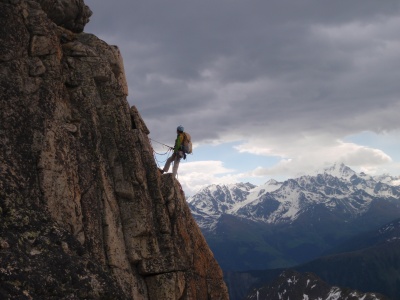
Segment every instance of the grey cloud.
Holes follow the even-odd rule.
[[[341,27],[356,23],[362,28],[375,23],[377,27],[391,17],[400,15],[399,0],[378,1],[374,0],[345,1],[295,0],[248,0],[204,0],[198,1],[176,0],[162,0],[102,2],[86,1],[94,13],[85,31],[92,32],[118,45],[123,54],[130,91],[129,101],[137,106],[155,137],[162,141],[173,136],[173,130],[179,123],[192,128],[193,135],[199,140],[210,140],[222,135],[237,134],[246,137],[247,132],[256,132],[260,135],[275,134],[278,128],[281,135],[296,135],[300,132],[315,131],[333,131],[343,135],[363,130],[383,130],[398,127],[398,122],[393,122],[395,112],[393,108],[399,105],[398,71],[399,67],[398,59],[384,51],[391,47],[388,42],[400,43],[397,34],[400,24],[392,25],[396,30],[371,35],[380,39],[374,40],[355,36],[352,40],[340,40]],[[329,28],[336,28],[339,36],[329,36]]]

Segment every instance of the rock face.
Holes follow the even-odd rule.
[[[129,107],[126,97],[128,92],[121,55],[117,47],[108,45],[93,35],[81,33],[92,12],[81,0],[68,1],[64,0],[0,0],[0,299],[229,299],[221,271],[191,214],[179,183],[171,174],[159,175],[148,136],[149,132],[136,107]]]

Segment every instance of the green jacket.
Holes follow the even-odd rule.
[[[179,133],[177,136],[176,140],[175,141],[174,152],[179,152],[177,151],[181,150],[181,147],[183,143],[184,137],[184,133]]]

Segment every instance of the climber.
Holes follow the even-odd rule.
[[[174,163],[173,166],[173,176],[176,177],[177,172],[181,158],[186,158],[186,154],[184,152],[182,148],[184,139],[185,137],[184,131],[184,127],[180,124],[177,128],[177,138],[176,138],[174,147],[172,148],[174,151],[172,155],[168,158],[165,165],[163,169],[159,169],[162,175],[164,172],[168,172],[169,169],[172,162]]]

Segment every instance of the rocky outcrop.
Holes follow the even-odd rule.
[[[91,13],[83,1],[49,0],[26,1],[22,0],[0,0],[0,299],[228,299],[227,290],[219,267],[191,215],[178,181],[169,174],[159,175],[148,136],[149,132],[136,107],[129,107],[126,97],[128,92],[121,55],[117,47],[108,45],[93,35],[81,32]]]

